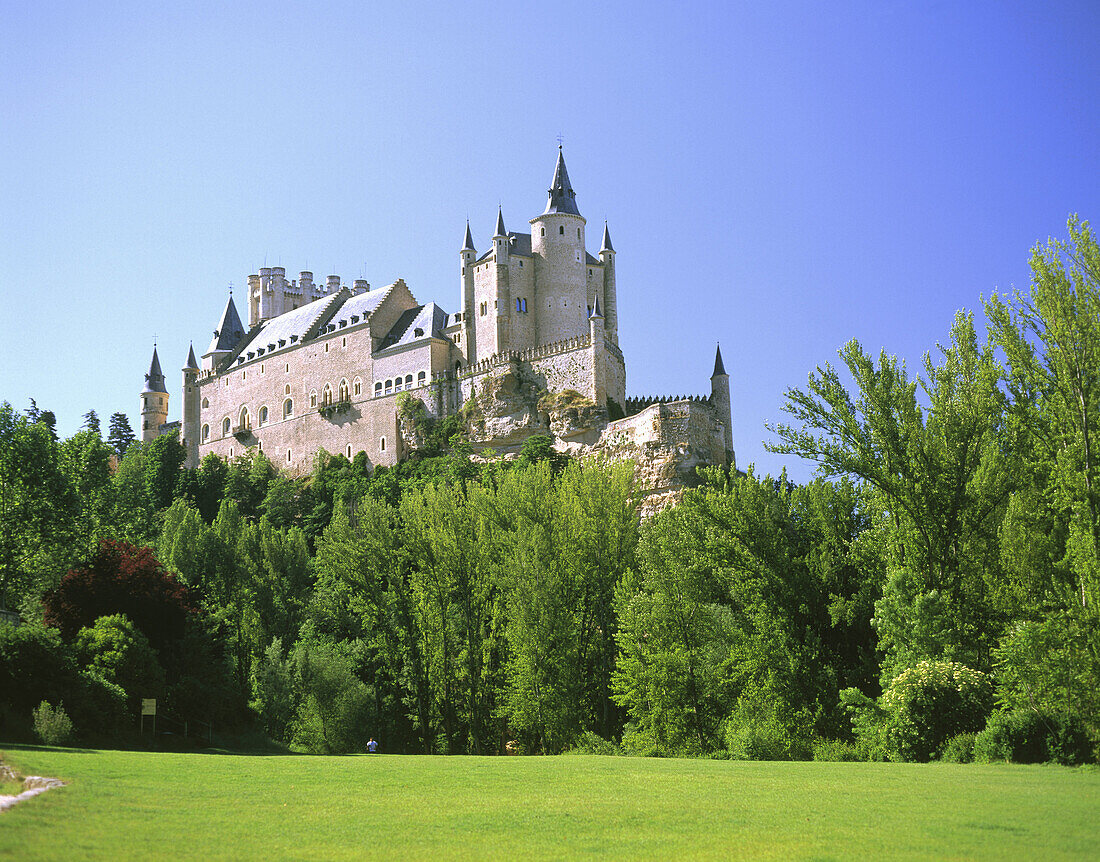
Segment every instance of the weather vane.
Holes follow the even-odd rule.
[[[557,140],[559,147],[559,149],[561,149],[563,142],[563,138],[562,134],[559,133],[557,136]]]

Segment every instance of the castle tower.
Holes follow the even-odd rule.
[[[192,346],[190,346],[186,364],[182,370],[183,376],[181,422],[181,440],[186,452],[184,466],[192,469],[198,467],[198,448],[200,441],[201,416],[199,402],[199,390],[197,380],[200,370]]]
[[[735,467],[735,459],[732,428],[732,413],[729,383],[729,377],[724,368],[719,345],[716,349],[716,355],[714,369],[711,379],[711,399],[718,422],[722,425],[723,438],[728,462],[730,467]]]
[[[606,369],[607,355],[605,343],[605,319],[602,313],[599,295],[597,293],[591,314],[588,319],[590,340],[590,350],[592,355],[593,373],[588,394],[599,408],[605,407],[607,400],[607,378]]]
[[[509,274],[510,259],[509,255],[510,245],[501,210],[498,206],[498,217],[493,238],[495,295],[493,302],[494,311],[493,318],[495,331],[494,335],[493,354],[511,349],[510,329],[511,297]]]
[[[145,385],[141,394],[142,442],[152,440],[159,435],[160,426],[167,421],[169,395],[165,386],[165,381],[155,345],[149,370],[145,377]]]
[[[474,264],[477,255],[472,238],[469,222],[467,220],[464,244],[460,252],[462,286],[461,309],[463,328],[462,332],[464,344],[462,345],[467,364],[471,364],[477,362],[477,349],[475,333],[475,301]]]
[[[203,356],[202,370],[210,372],[214,370],[221,360],[230,355],[245,333],[231,294],[230,294],[218,328],[214,330],[213,338],[207,351]],[[253,278],[259,279],[259,276],[249,276],[250,284]]]
[[[560,146],[559,154],[545,212],[531,220],[531,242],[535,265],[537,321],[536,343],[545,344],[584,334],[587,326],[588,306],[585,254],[585,219],[579,212]]]
[[[615,268],[615,251],[612,245],[606,221],[599,255],[603,268],[604,284],[603,288],[604,296],[604,308],[606,316],[606,332],[608,340],[614,344],[618,345],[616,279]]]

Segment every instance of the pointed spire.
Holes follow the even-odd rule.
[[[156,392],[167,393],[164,376],[162,372],[156,347],[154,346],[149,372],[145,376],[146,383],[144,392]]]
[[[461,251],[474,251],[476,250],[474,245],[470,228],[469,220],[467,220],[464,244]]]
[[[597,293],[595,297],[594,305],[589,319],[603,319],[603,316],[600,305],[599,294]]]
[[[580,215],[575,199],[575,194],[572,188],[564,160],[560,143],[559,152],[547,206],[543,214],[564,213]]]
[[[726,375],[726,371],[725,371],[720,350],[720,345],[716,345],[716,355],[714,369],[712,374],[712,378],[721,375]]]
[[[501,209],[498,205],[498,215],[494,237],[494,239],[498,237],[507,237],[507,232],[504,223]]]
[[[200,370],[193,350],[193,343],[189,347],[189,352],[186,365],[183,370]]]
[[[602,243],[600,251],[602,252],[607,251],[613,252],[615,251],[612,245],[606,220],[605,222]]]
[[[229,296],[219,327],[214,331],[214,335],[208,350],[207,354],[218,352],[227,352],[232,350],[244,335],[244,328],[231,295]]]

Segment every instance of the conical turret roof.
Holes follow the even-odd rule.
[[[186,365],[183,370],[198,370],[199,366],[196,359],[193,348],[193,343],[189,347],[189,352]]]
[[[498,216],[495,231],[494,238],[499,237],[506,237],[507,233],[503,219],[501,207],[498,207]]]
[[[593,308],[589,319],[603,318],[600,305],[598,292],[595,297]]]
[[[567,171],[560,145],[559,152],[549,196],[548,204],[543,214],[563,213],[580,215],[575,199],[575,195]]]
[[[214,331],[214,335],[207,353],[224,352],[231,352],[244,335],[245,330],[230,294],[218,328]]]
[[[612,245],[606,220],[605,223],[602,242],[600,252],[609,251],[613,252],[615,251]]]
[[[464,243],[461,251],[474,251],[476,250],[474,245],[470,228],[469,222],[467,219]]]
[[[726,371],[725,371],[720,350],[720,345],[716,345],[716,355],[714,369],[712,376],[713,377],[721,375],[726,375]]]
[[[156,347],[154,346],[149,372],[145,376],[145,387],[143,392],[152,392],[167,393],[164,376],[162,372]]]

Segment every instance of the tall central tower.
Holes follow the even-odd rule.
[[[588,331],[589,307],[586,282],[585,219],[579,212],[560,146],[559,152],[545,212],[532,220],[531,246],[535,264],[537,315],[536,343],[544,344],[584,334]]]

